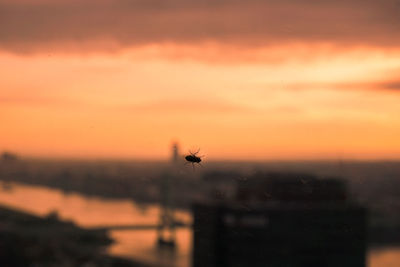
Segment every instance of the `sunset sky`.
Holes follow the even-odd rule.
[[[400,159],[400,2],[396,0],[319,0],[201,0],[0,0],[0,151],[6,150],[30,157],[82,158],[163,159],[169,156],[171,141],[179,141],[183,152],[198,148],[210,159]]]

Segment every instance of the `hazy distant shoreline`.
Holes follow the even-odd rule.
[[[197,167],[194,172],[190,166],[181,168],[178,176],[173,178],[173,188],[175,204],[178,208],[189,209],[194,199],[207,197],[215,182],[213,178],[205,179],[206,175],[215,172],[221,172],[228,176],[228,179],[234,180],[249,176],[258,171],[267,171],[309,173],[322,177],[342,177],[348,182],[351,197],[370,209],[370,228],[375,229],[373,238],[378,243],[399,243],[400,237],[392,233],[400,229],[400,176],[400,161],[270,161],[266,162],[212,161],[206,161],[203,168]],[[0,162],[0,180],[12,182],[19,182],[27,184],[44,186],[61,190],[67,193],[74,192],[88,196],[92,196],[116,199],[129,199],[142,204],[149,204],[160,203],[160,187],[164,177],[170,175],[170,161],[117,161],[95,160],[54,160],[34,159],[32,160],[19,160],[11,162]]]

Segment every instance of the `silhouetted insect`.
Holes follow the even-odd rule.
[[[189,163],[191,163],[194,171],[194,164],[196,163],[200,165],[201,166],[202,166],[200,162],[202,161],[201,158],[202,157],[204,156],[197,156],[198,152],[199,154],[200,148],[197,152],[193,153],[190,151],[189,150],[190,154],[190,155],[185,156],[186,161],[187,161],[185,165]]]

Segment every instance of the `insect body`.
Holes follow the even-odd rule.
[[[186,156],[185,159],[189,162],[195,163],[199,163],[201,162],[201,158],[196,156],[190,155]]]
[[[191,163],[194,171],[194,164],[196,163],[200,165],[201,166],[202,166],[200,162],[202,161],[201,158],[203,156],[197,156],[198,152],[199,154],[200,148],[197,152],[193,153],[190,151],[189,150],[190,154],[190,155],[185,156],[186,162],[187,160],[186,164]]]

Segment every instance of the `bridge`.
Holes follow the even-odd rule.
[[[88,228],[91,230],[98,231],[124,230],[130,230],[128,231],[135,230],[159,230],[166,226],[155,224],[134,224],[132,225],[113,225],[97,226]],[[193,224],[183,223],[177,223],[172,226],[175,228],[191,228]]]

